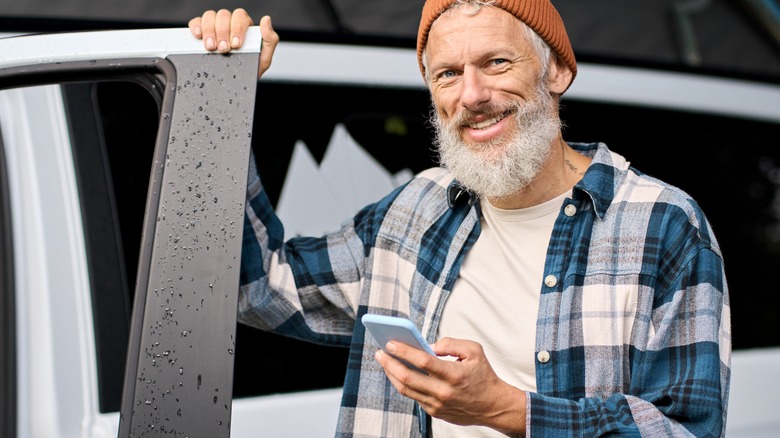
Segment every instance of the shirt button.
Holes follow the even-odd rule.
[[[550,354],[547,350],[543,350],[539,352],[538,351],[537,358],[540,363],[547,363],[550,359]]]
[[[570,217],[574,216],[576,214],[577,210],[576,206],[572,204],[569,204],[565,207],[564,212],[565,214]]]
[[[557,283],[557,278],[553,275],[549,275],[545,277],[544,282],[546,286],[550,287],[554,287]]]

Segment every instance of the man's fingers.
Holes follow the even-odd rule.
[[[253,21],[247,12],[242,8],[237,8],[233,13],[231,17],[230,30],[230,48],[237,49],[242,46],[248,27],[253,25]]]
[[[202,38],[202,34],[201,17],[195,17],[188,22],[188,27],[195,38],[200,39]]]
[[[428,410],[430,406],[435,405],[436,401],[429,391],[438,386],[436,379],[422,374],[409,368],[401,362],[390,355],[378,350],[375,357],[383,368],[386,375],[391,383],[399,393],[420,403],[424,409]]]
[[[395,387],[398,392],[404,396],[412,399],[419,402],[430,399],[429,396],[419,391],[413,387],[399,379],[394,375],[390,373],[386,370],[385,372],[392,385]]]
[[[211,10],[204,12],[200,20],[201,24],[202,39],[204,40],[204,45],[206,49],[211,51],[217,48],[215,27],[216,19],[216,11]]]
[[[230,11],[226,9],[220,9],[216,14],[215,28],[216,36],[217,51],[224,54],[230,50],[230,45],[231,17],[232,15]]]
[[[243,45],[248,28],[254,24],[253,20],[243,8],[237,8],[232,12],[226,9],[221,9],[217,11],[211,10],[204,12],[202,16],[193,18],[188,23],[188,27],[195,38],[203,39],[205,48],[210,51],[216,50],[220,53],[226,53],[233,49],[238,49]],[[275,49],[279,41],[279,36],[273,29],[270,16],[263,16],[260,22],[260,29],[262,37],[262,46],[260,56],[258,72],[258,78],[270,67]]]
[[[275,49],[279,41],[279,36],[273,29],[271,18],[270,16],[263,16],[260,21],[260,30],[262,38],[262,44],[259,63],[259,68],[258,77],[262,76],[270,67]]]
[[[203,39],[205,48],[210,51],[216,50],[221,53],[226,53],[233,49],[240,48],[243,44],[248,28],[253,25],[253,21],[247,12],[242,7],[232,11],[223,8],[218,11],[210,10],[204,12],[202,16],[193,18],[188,22],[188,26],[191,32],[196,38]]]
[[[401,393],[409,397],[409,390],[420,386],[420,379],[427,377],[418,371],[408,368],[403,362],[389,354],[384,353],[382,350],[377,350],[375,358],[384,369],[386,374]]]

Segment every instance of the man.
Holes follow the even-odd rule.
[[[640,173],[603,144],[566,143],[562,137],[557,103],[577,75],[577,65],[560,16],[548,0],[427,0],[423,9],[417,45],[420,67],[431,94],[442,168],[430,169],[376,203],[366,207],[338,232],[321,238],[297,238],[286,241],[254,168],[250,173],[239,316],[245,324],[307,340],[351,347],[337,436],[595,436],[614,434],[653,436],[719,436],[724,432],[729,384],[730,343],[728,293],[720,250],[703,212],[685,192]],[[427,373],[418,373],[379,349],[355,321],[367,312],[409,317],[433,343],[435,354],[456,359],[444,361],[396,341],[387,346],[392,353]],[[192,19],[190,28],[209,50],[227,51],[240,46],[251,20],[244,10],[222,11]],[[259,23],[265,41],[259,73],[268,69],[278,38],[266,16]]]

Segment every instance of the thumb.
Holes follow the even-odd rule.
[[[271,17],[266,15],[261,18],[259,26],[262,38],[262,45],[260,55],[258,78],[261,76],[270,68],[274,52],[279,41],[279,36],[274,30],[272,24]]]
[[[461,342],[455,339],[447,337],[445,337],[430,345],[438,357],[449,360],[459,360],[468,356],[468,354]]]

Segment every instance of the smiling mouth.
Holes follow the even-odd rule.
[[[472,129],[484,129],[497,123],[505,118],[511,114],[513,110],[507,110],[502,113],[493,117],[479,122],[471,121],[464,125]]]

